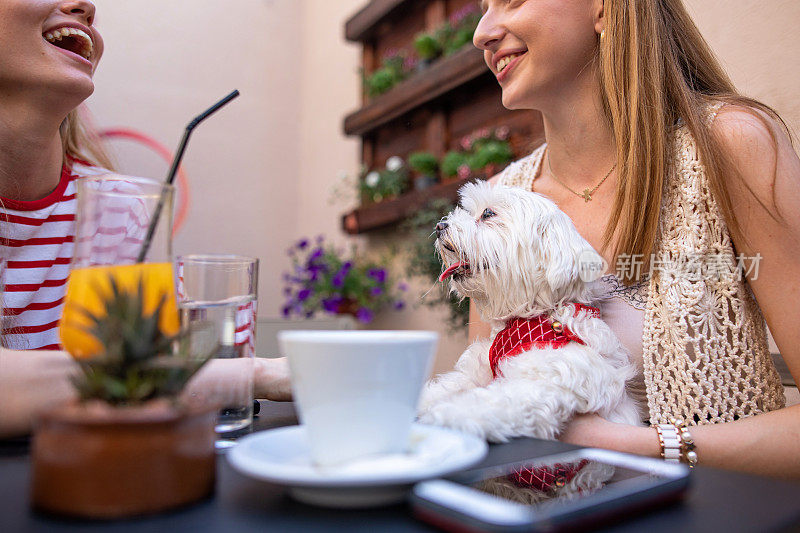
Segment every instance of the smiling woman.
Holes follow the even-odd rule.
[[[75,365],[61,349],[57,333],[72,256],[77,206],[75,180],[103,173],[109,162],[93,135],[79,121],[77,108],[94,92],[94,74],[104,50],[103,40],[95,25],[95,4],[82,0],[3,0],[0,4],[0,180],[0,282],[4,287],[2,308],[0,356],[0,436],[28,432],[33,415],[40,408],[69,399],[73,394],[67,378]],[[284,363],[281,359],[257,362],[255,390],[260,397],[285,398],[289,395]]]
[[[783,391],[766,342],[766,321],[795,380],[800,382],[800,323],[796,314],[784,312],[800,297],[798,256],[800,248],[800,163],[784,123],[773,108],[739,93],[714,56],[680,0],[482,0],[483,14],[473,39],[502,90],[502,103],[509,109],[536,109],[542,113],[546,143],[492,180],[546,194],[571,218],[581,235],[602,254],[609,268],[599,285],[602,315],[629,351],[638,371],[628,391],[648,407],[647,420],[666,434],[676,433],[682,419],[690,428],[679,432],[682,453],[711,465],[800,478],[795,441],[800,432],[800,406],[784,407]],[[564,429],[561,438],[574,443],[653,455],[668,452],[654,430],[611,423],[586,413]],[[471,337],[488,336],[491,331],[473,312]]]

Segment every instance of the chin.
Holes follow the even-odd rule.
[[[55,79],[50,80],[49,86],[51,94],[58,95],[59,100],[74,103],[73,107],[77,107],[81,103],[92,95],[95,89],[95,85],[91,77],[85,74],[81,75],[74,72],[60,76]]]

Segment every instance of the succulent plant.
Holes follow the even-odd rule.
[[[135,405],[158,398],[175,398],[190,379],[210,358],[217,346],[208,341],[201,353],[190,353],[187,331],[182,331],[175,335],[166,335],[158,325],[167,296],[163,294],[154,311],[148,314],[145,309],[145,293],[144,284],[140,277],[135,292],[125,290],[110,276],[110,290],[101,292],[101,287],[97,286],[98,294],[105,292],[105,313],[96,314],[84,309],[83,314],[91,321],[85,330],[99,341],[103,348],[99,354],[91,358],[76,361],[82,371],[72,378],[81,400],[98,399],[114,405]],[[196,341],[192,343],[193,349],[199,345]]]

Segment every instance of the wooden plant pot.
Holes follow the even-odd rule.
[[[146,406],[131,408],[115,408],[101,402],[89,402],[85,404],[72,404],[43,416],[35,429],[32,446],[33,469],[32,476],[32,505],[39,511],[82,518],[103,519],[121,518],[154,513],[185,505],[207,497],[213,492],[215,473],[215,412],[188,412],[175,408],[167,402],[152,402]]]

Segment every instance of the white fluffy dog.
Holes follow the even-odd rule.
[[[635,372],[621,343],[590,305],[596,294],[591,285],[604,271],[603,261],[554,203],[538,194],[520,189],[479,182],[465,185],[460,191],[461,205],[438,224],[436,248],[446,266],[439,281],[450,278],[450,288],[461,296],[471,298],[484,320],[492,325],[492,339],[475,342],[462,354],[453,371],[435,378],[427,384],[420,402],[420,422],[453,427],[497,442],[520,436],[554,439],[576,413],[597,413],[611,421],[641,425],[639,410],[624,388]]]

